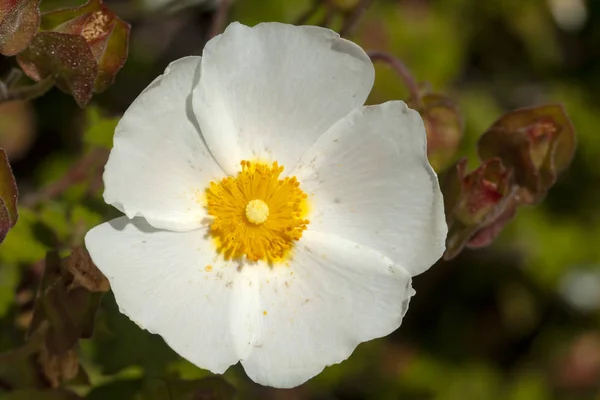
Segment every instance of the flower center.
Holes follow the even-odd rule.
[[[207,208],[208,212],[213,218],[210,228],[210,233],[216,241],[218,251],[229,259],[245,256],[252,261],[262,260],[272,262],[284,260],[294,244],[302,235],[309,221],[303,218],[306,213],[306,202],[307,196],[299,187],[299,183],[295,177],[278,178],[284,168],[275,161],[271,166],[242,160],[242,171],[235,177],[227,177],[218,182],[211,182],[206,190]]]

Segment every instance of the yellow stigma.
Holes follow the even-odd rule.
[[[267,203],[260,199],[255,199],[248,202],[245,209],[245,213],[248,220],[252,223],[258,225],[263,224],[267,219],[269,215],[269,208]]]
[[[216,240],[218,250],[228,259],[238,258],[244,256],[253,261],[263,260],[270,262],[282,261],[289,252],[294,244],[301,236],[309,221],[303,218],[306,210],[306,195],[299,187],[299,183],[295,177],[278,178],[283,169],[276,161],[271,165],[241,161],[242,171],[235,177],[227,177],[218,182],[211,182],[206,190],[207,208],[208,212],[213,218],[210,228],[210,233]]]

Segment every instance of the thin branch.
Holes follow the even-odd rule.
[[[345,37],[351,35],[357,27],[362,17],[367,10],[371,7],[375,0],[361,0],[352,10],[346,17],[342,26],[339,33],[341,37]]]
[[[223,31],[229,12],[231,5],[231,0],[219,0],[218,7],[213,16],[209,33],[208,40],[219,34]]]
[[[97,148],[88,153],[78,161],[59,179],[47,185],[38,192],[27,196],[23,201],[23,205],[29,207],[33,207],[46,200],[52,199],[60,195],[72,186],[85,180],[89,175],[90,171],[98,171],[101,166],[106,162],[108,155],[108,150]]]
[[[392,67],[398,74],[402,79],[410,94],[412,99],[418,100],[420,96],[420,88],[417,82],[408,69],[404,63],[399,59],[388,53],[381,51],[370,51],[368,54],[372,61],[381,61],[386,63]]]

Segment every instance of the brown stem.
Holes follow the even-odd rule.
[[[314,0],[310,8],[301,15],[298,18],[294,23],[294,25],[304,25],[311,17],[315,15],[321,5],[321,0]]]
[[[352,10],[346,17],[342,26],[339,33],[341,37],[345,37],[351,35],[357,27],[363,15],[374,2],[376,0],[361,0]]]
[[[372,61],[381,61],[386,63],[392,67],[398,74],[402,79],[410,94],[412,99],[418,100],[420,96],[420,90],[419,85],[406,66],[401,60],[388,53],[381,51],[370,51],[368,54]]]
[[[218,7],[213,16],[209,33],[208,40],[219,34],[223,31],[227,18],[231,4],[231,0],[220,0],[218,6]]]
[[[78,161],[59,179],[47,185],[38,192],[26,197],[23,201],[23,205],[29,207],[33,207],[46,200],[55,198],[75,184],[82,182],[89,176],[90,171],[96,171],[107,161],[108,153],[106,149],[97,148],[91,151]]]

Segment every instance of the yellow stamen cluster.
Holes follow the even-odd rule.
[[[228,260],[244,256],[253,261],[261,260],[275,262],[284,259],[294,244],[301,236],[309,221],[303,218],[306,210],[306,195],[299,187],[299,183],[295,177],[278,178],[284,168],[275,161],[271,166],[247,161],[241,161],[242,171],[235,177],[227,177],[218,182],[211,182],[206,190],[207,210],[214,219],[210,227],[210,233],[216,240],[218,249]]]

